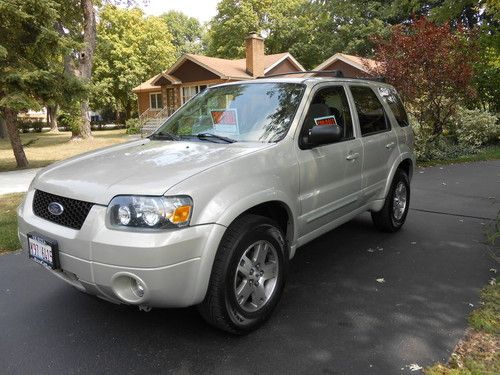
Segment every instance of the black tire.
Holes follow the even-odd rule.
[[[205,299],[198,307],[201,316],[210,324],[215,327],[234,334],[244,334],[256,329],[268,319],[280,299],[285,283],[288,270],[289,252],[285,238],[277,224],[268,218],[256,215],[246,215],[237,219],[227,230],[222,239],[213,264],[211,277]],[[241,257],[248,254],[253,245],[258,243],[263,245],[266,253],[265,259],[262,263],[268,262],[266,266],[276,263],[272,271],[277,275],[273,281],[267,302],[259,302],[263,305],[255,311],[246,311],[244,305],[253,306],[254,292],[249,296],[247,304],[237,301],[237,288],[240,266],[246,263]],[[252,274],[256,279],[252,279],[253,285],[245,278],[251,287],[255,289],[261,279],[257,279],[263,275],[263,267],[261,273]],[[269,285],[267,280],[260,283],[261,290],[265,290]],[[259,268],[259,263],[253,263],[253,259],[248,258],[253,267]],[[277,254],[272,256],[268,254]]]
[[[410,201],[410,188],[409,179],[406,173],[402,170],[398,169],[395,174],[389,191],[385,200],[384,206],[380,211],[371,213],[372,219],[375,226],[378,229],[385,232],[395,232],[401,229],[406,219],[408,213]],[[394,199],[396,190],[400,184],[403,184],[406,190],[406,205],[401,217],[397,217],[398,215],[394,213],[394,206],[395,204]]]

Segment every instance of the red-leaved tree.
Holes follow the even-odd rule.
[[[442,134],[444,127],[459,104],[475,94],[471,84],[473,72],[472,63],[475,56],[475,52],[467,32],[461,28],[452,30],[449,25],[438,25],[424,18],[419,18],[407,25],[399,25],[393,26],[389,38],[375,37],[375,59],[381,62],[380,67],[371,70],[372,74],[384,76],[388,82],[394,85],[402,95],[409,109],[421,124],[431,128],[432,137]]]

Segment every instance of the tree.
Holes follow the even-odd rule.
[[[100,20],[97,29],[97,47],[95,57],[95,68],[93,76],[93,103],[98,107],[110,106],[117,110],[125,111],[127,120],[129,118],[134,100],[132,88],[154,75],[169,67],[176,59],[176,52],[172,42],[172,37],[165,22],[158,17],[145,17],[141,9],[123,9],[107,4],[101,11],[99,16]]]
[[[399,90],[409,107],[420,123],[427,125],[432,129],[432,134],[435,138],[442,133],[444,126],[456,110],[457,104],[474,95],[471,84],[473,75],[472,63],[474,55],[469,52],[473,49],[469,44],[466,32],[460,28],[454,32],[449,25],[438,25],[424,18],[420,18],[408,25],[397,25],[392,27],[390,36],[386,38],[375,38],[376,48],[375,58],[382,63],[382,67],[371,72],[377,75],[382,75]]]
[[[306,0],[223,0],[217,5],[218,14],[210,21],[208,53],[213,56],[229,58],[239,58],[244,56],[244,38],[251,32],[257,32],[266,35],[266,49],[268,53],[274,53],[283,52],[283,50],[276,50],[283,48],[282,43],[278,42],[280,39],[280,26],[284,25],[283,20],[288,20],[288,24],[293,23],[292,19],[299,14],[299,9],[300,5],[305,4]]]
[[[17,115],[19,111],[40,108],[38,100],[38,91],[45,86],[50,86],[52,77],[48,62],[53,54],[57,54],[61,48],[61,41],[53,26],[58,18],[58,4],[51,0],[1,0],[0,5],[0,34],[2,38],[0,42],[0,114],[6,122],[9,137],[18,168],[27,167],[29,164],[22,145],[17,126]]]
[[[199,54],[203,53],[204,47],[202,43],[203,35],[204,31],[199,21],[195,17],[190,17],[179,11],[172,10],[160,16],[165,22],[173,38],[172,42],[176,49],[176,56],[179,57],[185,53],[190,53]]]

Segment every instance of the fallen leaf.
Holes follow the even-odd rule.
[[[411,364],[406,366],[412,371],[412,372],[422,370],[422,367],[415,363],[416,364]]]

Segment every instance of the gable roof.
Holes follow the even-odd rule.
[[[337,53],[332,56],[316,67],[314,70],[323,70],[333,63],[338,60],[342,61],[354,67],[367,73],[371,70],[380,69],[381,63],[375,60],[358,56],[341,53]]]
[[[154,87],[159,84],[162,77],[166,78],[172,83],[181,83],[173,74],[183,63],[189,60],[195,63],[223,79],[245,80],[255,78],[246,72],[246,59],[237,59],[233,60],[193,54],[183,54],[169,69],[147,81]],[[264,55],[264,75],[282,62],[288,59],[300,72],[305,70],[289,52],[269,55]],[[136,91],[143,84],[133,89]],[[171,79],[177,80],[175,82]]]
[[[160,78],[162,74],[161,73],[156,75],[144,82],[132,89],[132,92],[137,92],[157,90],[160,91],[162,87],[158,86],[156,86],[152,83],[157,80],[156,79]]]

